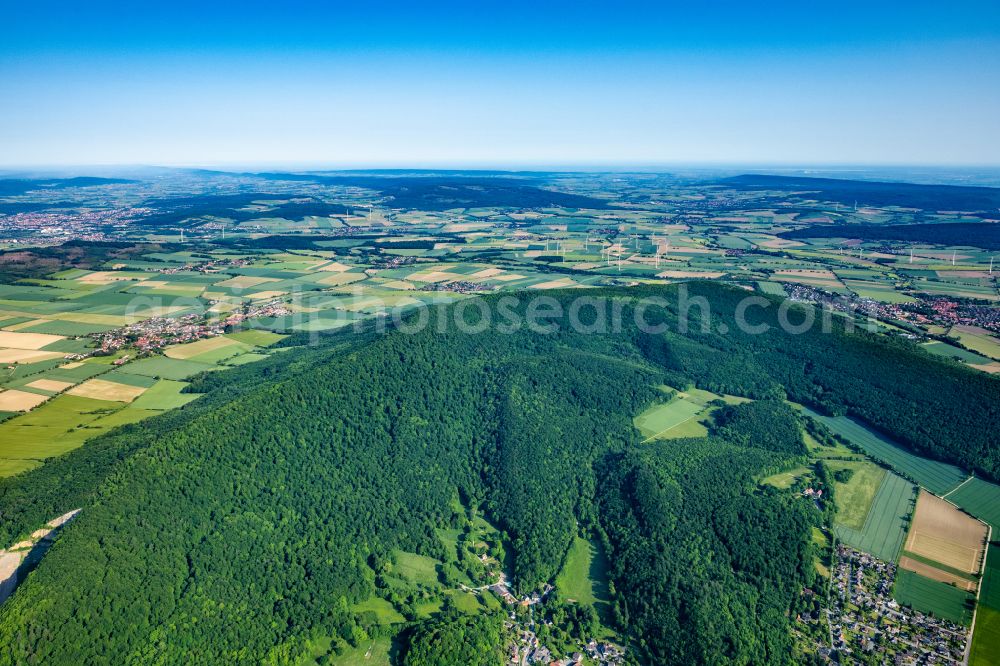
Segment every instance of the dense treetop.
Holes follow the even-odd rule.
[[[364,634],[352,605],[383,593],[375,570],[398,549],[438,558],[444,547],[436,532],[452,521],[454,497],[483,508],[508,538],[515,590],[527,592],[552,580],[580,529],[599,536],[611,558],[616,625],[634,644],[635,658],[657,663],[790,663],[789,614],[813,576],[810,528],[821,516],[811,503],[757,487],[752,478],[793,465],[803,451],[796,418],[783,398],[863,418],[916,450],[997,477],[1000,381],[918,352],[912,345],[834,326],[832,332],[783,333],[776,325],[776,300],[754,308],[754,322],[773,325],[766,334],[741,333],[733,316],[745,292],[707,283],[690,285],[690,295],[707,300],[713,325],[702,331],[703,308],[678,309],[676,288],[589,291],[589,297],[624,308],[623,328],[602,333],[575,332],[559,317],[553,332],[465,333],[452,325],[441,331],[331,336],[318,346],[292,349],[261,363],[207,376],[192,386],[206,395],[183,409],[117,430],[31,472],[0,481],[0,534],[8,543],[71,508],[84,509],[0,612],[0,663],[293,662],[309,638],[327,636],[349,642]],[[753,403],[719,409],[712,438],[641,445],[631,417],[664,395],[662,386],[701,388],[753,398]],[[405,664],[450,663],[481,649],[485,665],[504,640],[496,618],[445,615],[406,628]],[[667,305],[645,309],[646,321],[668,324],[666,333],[643,333],[632,323],[634,298],[660,296]],[[555,293],[564,305],[581,293]],[[719,335],[717,323],[728,323],[731,334]]]

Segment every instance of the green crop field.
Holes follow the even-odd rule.
[[[913,508],[916,490],[915,486],[896,474],[887,472],[875,495],[863,526],[860,530],[841,525],[835,525],[835,533],[840,540],[853,547],[866,552],[886,561],[895,561],[906,534],[906,521]]]
[[[975,477],[963,485],[954,492],[948,495],[947,499],[976,517],[990,524],[993,528],[995,538],[1000,538],[1000,486]]]
[[[969,662],[970,666],[995,666],[1000,652],[1000,610],[980,604],[977,613]]]
[[[69,321],[52,320],[19,330],[25,332],[49,334],[68,336],[83,336],[113,330],[114,326],[108,325],[84,323]]]
[[[0,472],[16,473],[28,468],[23,461],[31,461],[30,468],[45,458],[62,454],[79,446],[86,440],[118,424],[115,420],[99,423],[103,419],[113,415],[124,407],[124,403],[112,402],[68,395],[59,395],[36,409],[0,424],[0,461],[7,461],[0,468]]]
[[[285,338],[286,336],[266,331],[254,330],[246,330],[227,334],[226,337],[251,346],[264,347],[269,346]]]
[[[183,380],[205,371],[215,369],[215,365],[186,360],[174,359],[161,356],[154,356],[140,359],[128,365],[129,372],[136,374],[157,378],[177,380]]]
[[[994,359],[1000,360],[1000,341],[986,330],[973,327],[954,326],[948,335],[958,338],[962,345],[978,353]]]
[[[901,474],[908,476],[933,493],[941,495],[946,493],[958,486],[968,475],[955,466],[923,458],[907,450],[883,436],[869,429],[857,421],[845,416],[827,417],[807,409],[806,413],[825,425],[834,433],[841,436],[862,449],[874,459],[885,463]]]
[[[157,410],[167,410],[182,406],[197,398],[198,394],[184,394],[180,391],[189,384],[185,382],[163,379],[158,381],[131,404],[128,409]]]
[[[933,580],[909,571],[900,569],[897,574],[894,590],[894,598],[902,605],[960,624],[969,625],[971,621],[974,596],[950,585]]]
[[[997,655],[1000,655],[1000,547],[991,544],[987,553],[986,564],[981,586],[979,604],[976,616],[970,660],[972,666],[989,666],[997,663]]]
[[[986,566],[983,577],[980,595],[980,602],[994,608],[1000,611],[1000,546],[994,544],[989,545],[986,562]]]
[[[992,362],[992,359],[977,353],[939,341],[935,341],[921,345],[925,350],[936,355],[944,356],[950,358],[956,358],[963,362],[973,365],[986,365]]]

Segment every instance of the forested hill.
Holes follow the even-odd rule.
[[[1000,224],[988,222],[976,223],[953,223],[927,224],[841,224],[808,226],[780,233],[779,237],[792,239],[827,238],[856,238],[867,241],[898,241],[906,243],[929,243],[954,246],[970,246],[993,250],[1000,249]]]
[[[558,317],[554,333],[444,330],[333,338],[319,347],[290,349],[271,360],[208,376],[195,386],[207,394],[183,409],[121,429],[26,474],[0,481],[1,534],[7,543],[71,508],[84,509],[0,612],[0,663],[293,663],[313,636],[354,642],[365,631],[354,604],[390,595],[379,575],[397,549],[444,558],[438,531],[456,522],[455,499],[483,508],[508,537],[515,587],[524,593],[552,580],[579,529],[599,535],[611,557],[616,622],[638,660],[651,663],[793,663],[788,623],[804,587],[812,583],[810,528],[820,515],[809,503],[758,489],[752,477],[796,463],[803,450],[794,418],[783,397],[862,417],[916,449],[996,476],[1000,466],[996,439],[1000,381],[917,351],[912,345],[862,333],[740,333],[733,314],[745,292],[710,283],[696,283],[689,296],[704,298],[714,314],[709,332],[697,326],[705,308],[692,307],[689,332],[680,334],[675,287],[586,291],[599,304],[621,304],[623,328],[605,333],[574,332]],[[693,383],[706,389],[754,398],[750,406],[722,411],[712,439],[674,441],[670,446],[641,444],[631,418],[651,403]],[[464,628],[415,622],[410,635],[412,663],[427,663],[438,648],[419,642],[453,634],[478,644],[495,639],[494,624]],[[643,334],[634,325],[633,299],[656,295],[667,305],[646,310],[646,320],[669,324],[666,334]],[[750,318],[775,325],[776,300]],[[553,292],[565,306],[583,292]]]
[[[724,186],[747,190],[766,190],[803,193],[801,197],[837,202],[848,206],[856,204],[864,206],[896,206],[931,210],[996,211],[1000,206],[1000,188],[974,186],[936,185],[898,182],[889,182],[758,174],[746,174],[718,181]]]

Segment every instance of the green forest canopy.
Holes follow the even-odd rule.
[[[483,507],[509,539],[514,587],[524,593],[552,580],[580,528],[599,535],[610,558],[615,622],[641,659],[658,663],[719,662],[792,663],[788,617],[813,577],[810,529],[821,517],[811,504],[754,484],[753,478],[798,464],[803,448],[785,397],[828,411],[859,416],[919,452],[997,478],[1000,381],[917,350],[911,343],[835,326],[833,332],[784,333],[777,327],[776,306],[754,309],[755,323],[769,323],[772,330],[753,336],[735,326],[734,312],[745,292],[712,283],[693,283],[690,296],[705,298],[729,335],[699,326],[703,309],[691,308],[688,332],[681,335],[676,287],[591,290],[588,296],[624,307],[623,330],[601,334],[573,332],[561,318],[554,333],[443,330],[331,336],[318,347],[293,348],[267,361],[205,376],[192,387],[206,395],[185,408],[115,431],[26,474],[0,481],[0,535],[7,544],[72,507],[84,510],[0,612],[0,663],[245,662],[291,663],[316,635],[349,642],[361,634],[350,605],[379,595],[374,568],[396,549],[444,558],[436,529],[450,525],[454,496]],[[752,405],[723,409],[711,438],[640,445],[631,417],[662,397],[661,385],[702,388],[756,399]],[[437,618],[408,630],[408,663],[429,663],[447,652],[432,637],[456,634],[471,645],[497,645],[496,627],[491,622]],[[631,324],[635,298],[661,296],[666,305],[646,310],[646,321],[667,323],[667,333],[645,334]],[[564,304],[580,292],[555,293]]]

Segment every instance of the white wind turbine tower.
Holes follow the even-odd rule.
[[[951,262],[953,266],[956,264],[956,257],[957,251],[953,250],[952,262]]]

